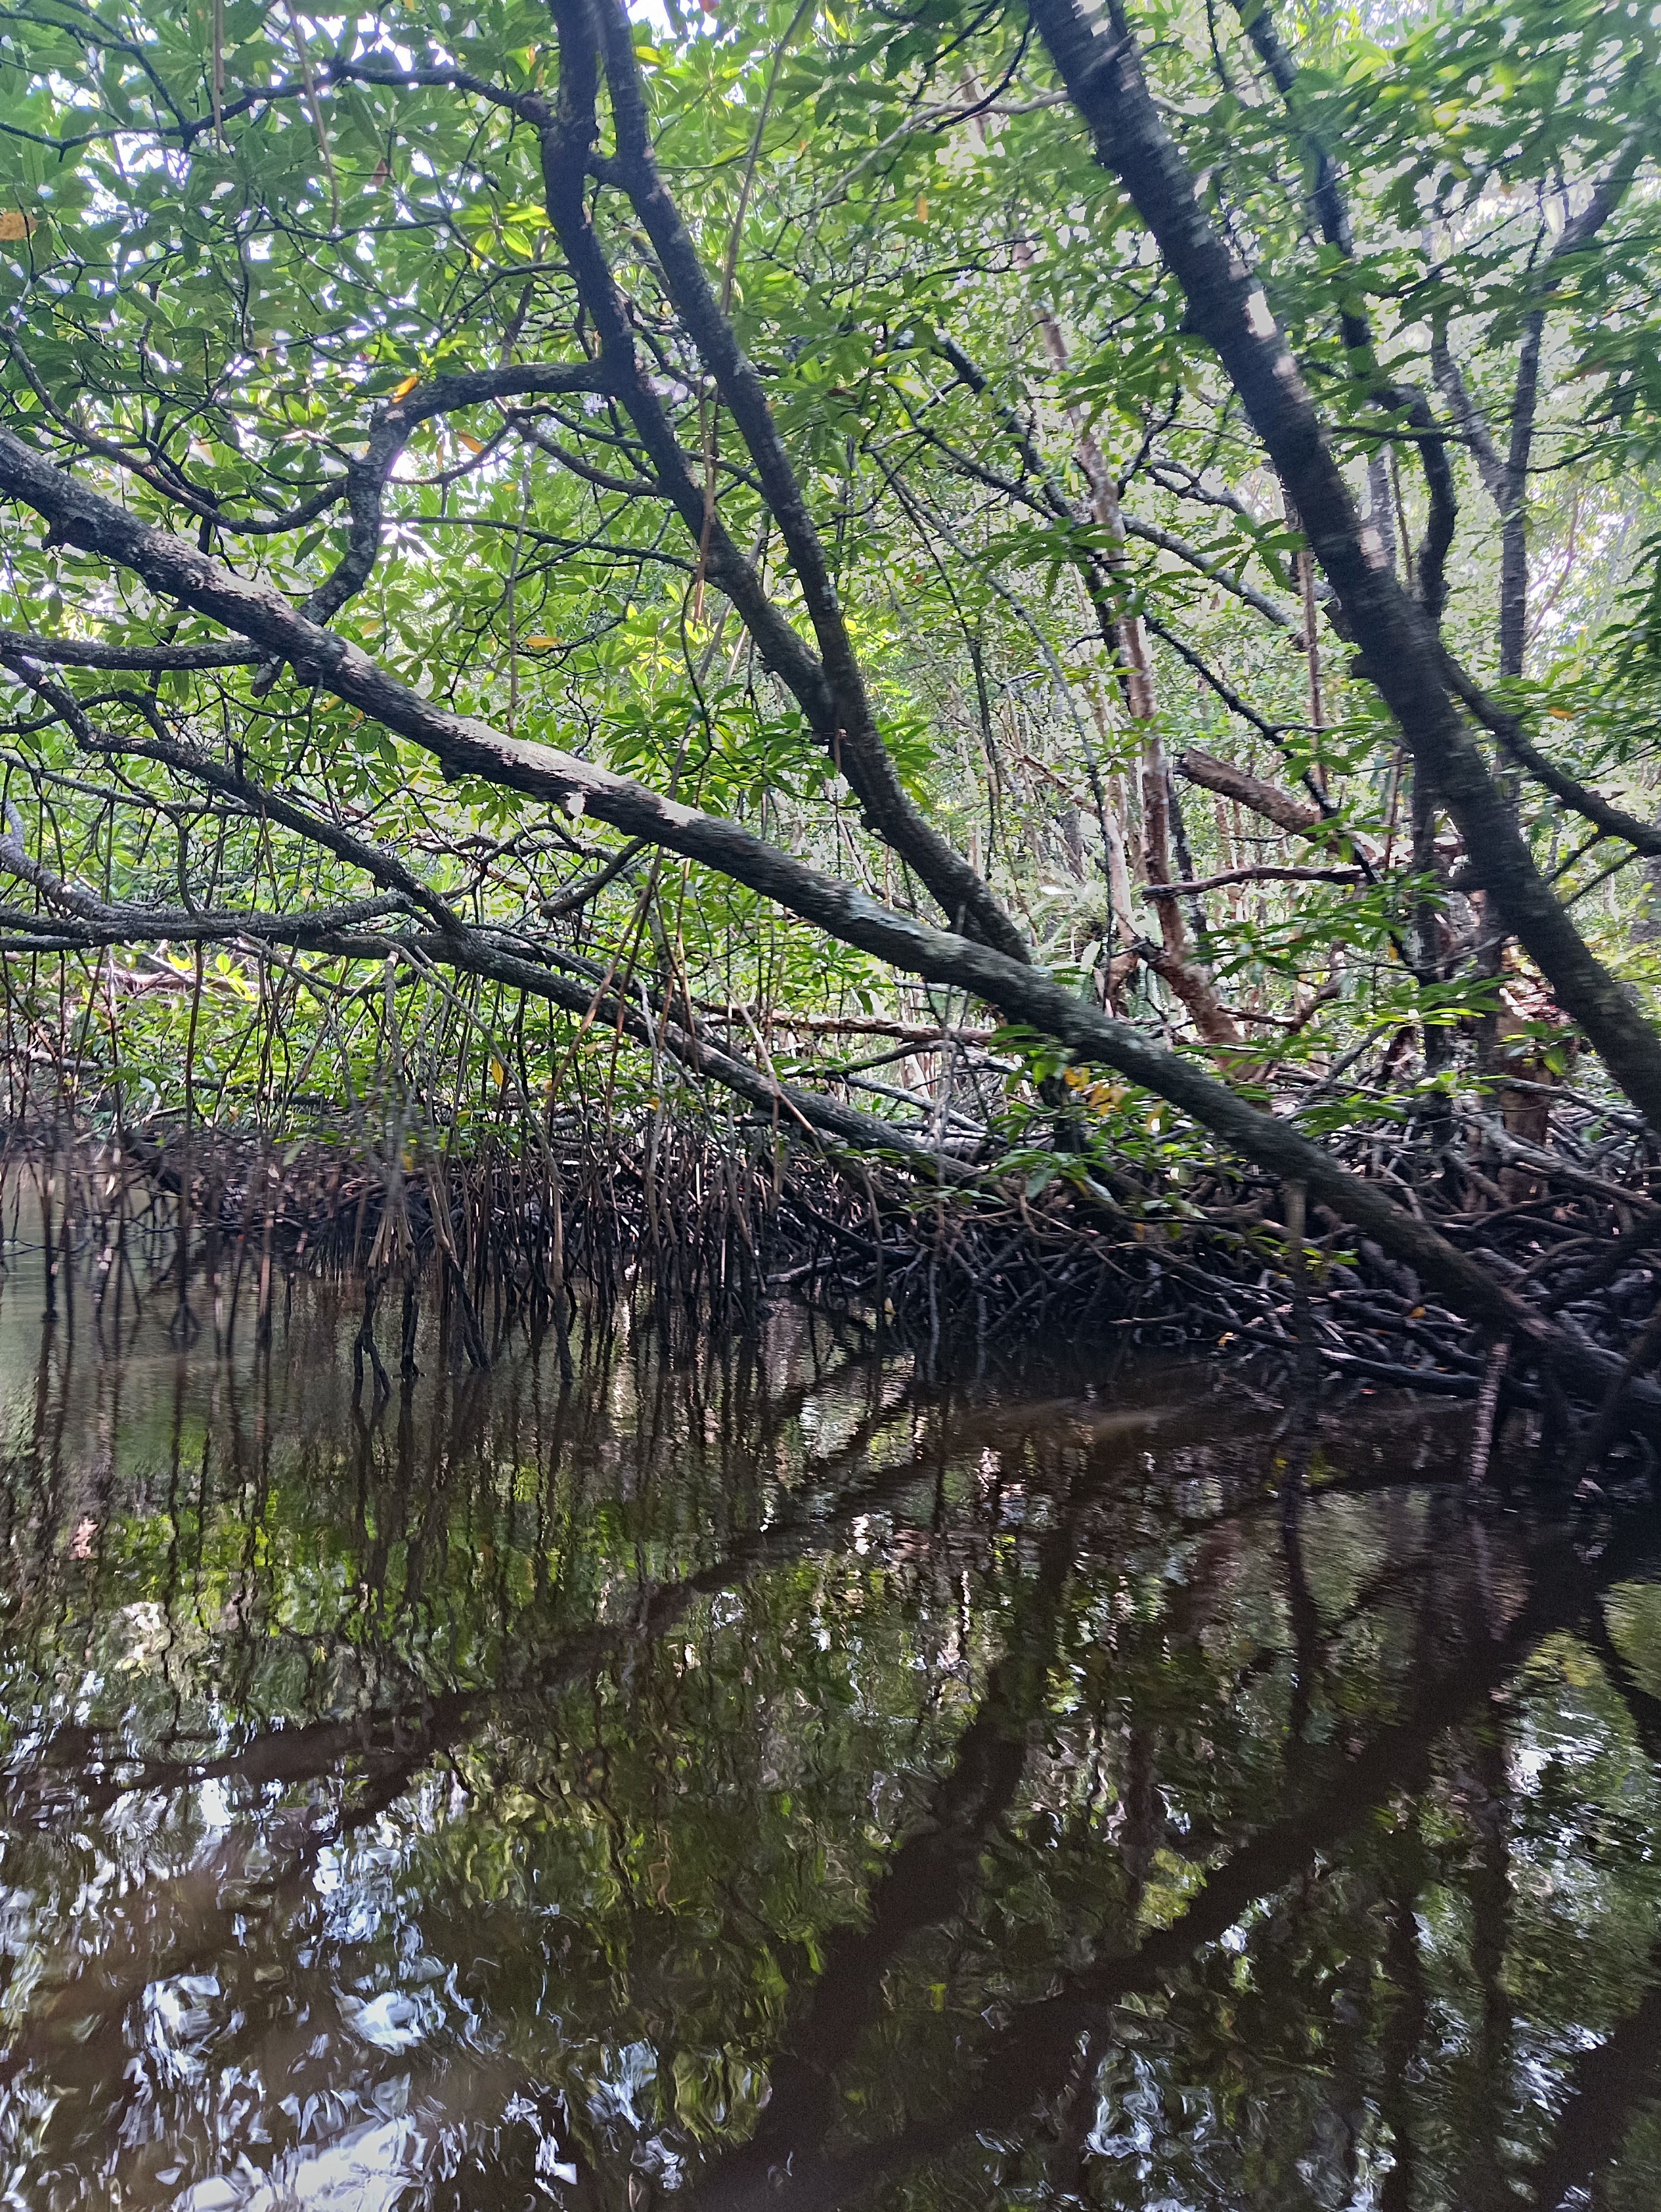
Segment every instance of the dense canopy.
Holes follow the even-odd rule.
[[[1217,1144],[1310,1192],[1493,1328],[1522,1328],[1570,1370],[1579,1353],[1432,1229],[1378,1165],[1404,1131],[1427,1165],[1474,1124],[1492,1171],[1543,1135],[1540,1100],[1574,1094],[1615,1130],[1661,1127],[1653,896],[1655,714],[1661,669],[1657,19],[1602,0],[1462,7],[803,5],[417,4],[352,13],[42,0],[0,18],[0,492],[8,501],[1,858],[9,1114],[283,1127],[331,1120],[395,1152],[483,1127],[733,1112],[935,1176],[1057,1178],[1088,1196],[1127,1158],[1159,1180]]]

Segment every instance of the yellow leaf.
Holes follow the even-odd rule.
[[[391,394],[392,402],[400,401],[414,390],[419,380],[418,374],[413,373],[401,381]]]
[[[484,451],[484,442],[465,433],[458,433],[458,440],[461,446],[470,453],[478,455]]]
[[[558,641],[557,638],[550,635],[538,634],[523,638],[521,644],[528,649],[547,649],[555,647]]]
[[[503,1064],[493,1055],[490,1060],[490,1069],[492,1079],[498,1085],[506,1084],[508,1072]]]
[[[0,241],[11,242],[20,241],[32,234],[37,227],[37,218],[33,216],[17,210],[0,210]]]
[[[920,222],[926,222],[928,216],[928,201],[926,196],[919,194],[916,204],[916,218]]]

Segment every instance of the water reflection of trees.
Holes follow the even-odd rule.
[[[13,1570],[3,1641],[7,1769],[3,2127],[23,2203],[172,2204],[213,2176],[253,2193],[260,2175],[318,2188],[331,2152],[402,2203],[630,2207],[672,2190],[698,2208],[818,2208],[918,2191],[939,2203],[1554,2208],[1596,2178],[1619,2206],[1656,2171],[1661,2024],[1654,1989],[1661,1673],[1651,1529],[1470,1516],[1450,1489],[1396,1481],[1432,1431],[1314,1437],[1302,1496],[1268,1416],[1178,1378],[1135,1400],[1010,1407],[788,1332],[677,1364],[621,1329],[579,1346],[572,1384],[529,1359],[466,1381],[435,1368],[372,1425],[350,1414],[350,1328],[323,1299],[292,1315],[267,1358],[104,1359],[60,1322],[9,1407],[0,1527]]]

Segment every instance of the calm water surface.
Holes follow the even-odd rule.
[[[1457,1480],[1469,1412],[1360,1404],[1302,1437],[1224,1373],[1075,1366],[958,1385],[928,1382],[910,1360],[778,1315],[763,1341],[671,1360],[642,1327],[579,1333],[574,1380],[522,1346],[469,1377],[424,1341],[422,1379],[368,1420],[352,1405],[350,1316],[326,1291],[299,1288],[269,1347],[168,1341],[166,1298],[96,1316],[86,1293],[49,1329],[27,1255],[0,1278],[0,2205],[358,2212],[513,2208],[1129,2207],[1139,2212],[1656,2205],[1661,2199],[1661,1526],[1646,1516],[1566,1523],[1518,1503],[1469,1514]],[[1309,1496],[1290,1517],[1278,1501],[1289,1461],[1307,1460]]]

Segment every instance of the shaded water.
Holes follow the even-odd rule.
[[[369,1420],[351,1402],[351,1316],[325,1290],[298,1286],[270,1346],[174,1346],[155,1316],[73,1306],[46,1328],[26,1256],[0,1279],[1,2205],[34,2208],[600,2208],[1062,2205],[1254,2212],[1301,2207],[1652,2207],[1661,2195],[1661,1526],[1648,1517],[1568,1524],[1519,1504],[1470,1514],[1457,1482],[1469,1412],[1355,1407],[1302,1439],[1226,1374],[1089,1369],[954,1386],[783,1313],[764,1340],[669,1360],[648,1330],[579,1331],[574,1381],[522,1346],[469,1379],[423,1343],[423,1378]],[[1280,1504],[1289,1455],[1308,1468],[1298,1511]]]

